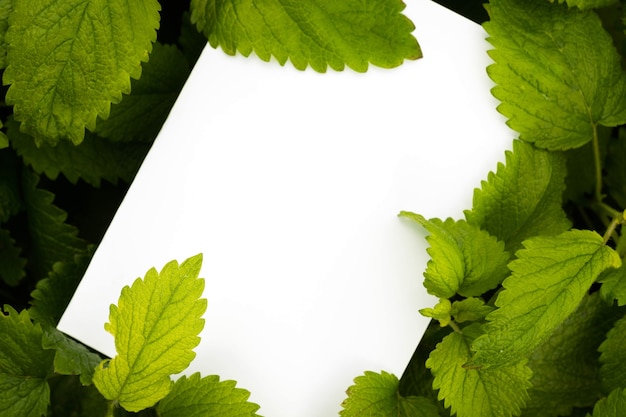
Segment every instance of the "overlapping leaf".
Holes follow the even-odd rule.
[[[498,164],[497,172],[488,174],[488,181],[483,181],[480,189],[475,190],[472,210],[465,213],[468,223],[480,227],[505,243],[505,248],[512,253],[521,247],[521,242],[527,238],[537,235],[545,235],[558,234],[570,228],[570,223],[563,210],[561,196],[563,192],[566,172],[564,159],[562,155],[537,149],[530,144],[515,140],[512,152],[506,152],[506,165]]]
[[[405,417],[439,417],[437,406],[429,398],[415,396],[403,397],[398,393],[399,381],[395,375],[383,371],[379,373],[366,371],[365,374],[354,379],[355,384],[347,389],[348,398],[342,404],[343,409],[339,412],[341,417],[359,417],[363,416],[380,417],[392,416]]]
[[[256,413],[260,406],[247,401],[250,394],[246,389],[237,388],[235,381],[220,381],[219,376],[208,376],[201,379],[200,374],[196,373],[188,378],[184,376],[176,381],[169,395],[159,402],[157,407],[159,416],[164,417],[198,417],[209,416],[232,417],[259,417]]]
[[[25,272],[24,268],[26,264],[26,260],[20,256],[21,250],[20,248],[16,246],[15,242],[7,230],[0,228],[0,280],[11,286],[17,285],[21,279],[25,276]]]
[[[75,255],[84,253],[87,245],[85,241],[78,237],[78,230],[65,222],[68,214],[53,204],[54,194],[37,187],[40,177],[24,169],[23,180],[23,187],[24,197],[28,219],[28,224],[31,241],[32,266],[36,277],[41,278],[46,276],[55,262],[72,262]]]
[[[601,353],[600,360],[602,364],[600,371],[602,385],[608,392],[617,388],[626,389],[626,380],[623,375],[626,375],[626,352],[624,348],[626,344],[626,317],[622,317],[617,321],[613,327],[607,334],[606,339],[598,349]]]
[[[159,274],[154,268],[148,271],[144,279],[137,279],[132,286],[123,289],[117,306],[111,305],[109,322],[105,327],[115,338],[117,356],[100,364],[96,370],[93,381],[97,388],[107,399],[116,401],[128,411],[135,412],[152,406],[167,395],[173,386],[170,376],[186,369],[196,354],[191,350],[196,347],[201,339],[197,336],[205,324],[201,317],[207,306],[206,299],[200,299],[204,288],[204,280],[198,277],[202,261],[202,255],[196,255],[179,265],[174,261],[167,263]]]
[[[433,219],[428,220],[417,214],[403,211],[399,216],[411,218],[421,224],[430,234],[427,238],[430,245],[428,252],[431,257],[424,274],[425,278],[424,285],[430,294],[443,298],[450,298],[456,293],[466,296],[479,295],[497,286],[508,273],[507,264],[510,254],[504,250],[504,245],[486,232],[464,221],[445,220]]]
[[[617,309],[609,307],[596,293],[591,296],[586,296],[576,311],[540,346],[531,354],[528,366],[534,371],[531,380],[532,387],[529,391],[530,398],[524,412],[523,417],[553,417],[570,415],[573,407],[585,407],[593,405],[602,395],[599,373],[600,368],[598,347],[617,316]]]
[[[6,64],[7,44],[5,39],[7,30],[9,25],[9,19],[12,9],[11,4],[13,0],[0,0],[0,68],[5,68]]]
[[[15,0],[6,39],[8,44],[8,62],[3,81],[11,85],[6,96],[7,102],[13,104],[15,118],[22,123],[22,130],[35,138],[38,143],[54,143],[66,138],[77,144],[83,141],[85,127],[94,130],[97,116],[108,118],[111,103],[120,102],[123,93],[130,92],[130,77],[137,78],[141,75],[141,62],[147,60],[159,23],[159,3],[155,0],[97,0],[93,1],[73,0]]]
[[[130,143],[114,143],[88,132],[85,137],[89,138],[78,146],[66,141],[60,142],[53,146],[44,143],[37,145],[32,137],[19,131],[19,127],[16,122],[9,122],[7,132],[13,147],[23,159],[24,163],[31,166],[36,173],[45,175],[49,178],[55,180],[61,172],[70,182],[75,183],[80,179],[95,187],[99,187],[103,179],[115,184],[119,178],[127,182],[132,180],[149,148],[148,144],[134,142]]]
[[[53,365],[55,373],[63,375],[79,375],[82,385],[90,385],[96,366],[101,362],[102,358],[98,355],[92,352],[85,346],[75,341],[54,328],[49,328],[44,333],[42,340],[42,346],[46,349],[53,349],[55,353]]]
[[[489,75],[496,83],[493,93],[502,103],[497,109],[509,119],[507,124],[520,133],[520,138],[550,150],[563,150],[582,146],[594,137],[596,124],[615,126],[626,122],[626,76],[622,70],[619,56],[608,33],[604,29],[598,16],[592,11],[582,11],[562,5],[551,4],[545,0],[495,0],[490,2],[488,9],[491,21],[483,24],[495,49],[489,52],[495,63],[488,68]]]
[[[593,409],[593,414],[589,417],[613,417],[626,415],[626,390],[616,389],[609,394],[608,397],[604,398],[597,402]]]
[[[626,208],[626,181],[623,180],[626,178],[626,128],[619,129],[619,139],[612,141],[609,145],[609,150],[606,162],[606,184],[608,187],[608,193],[622,208]]]
[[[40,417],[45,414],[49,403],[50,390],[46,379],[51,375],[54,351],[42,349],[42,338],[43,332],[40,326],[32,323],[26,310],[19,313],[7,305],[4,314],[0,313],[0,366],[0,414],[4,417]]]
[[[566,3],[570,7],[576,7],[582,10],[584,10],[609,6],[617,2],[619,0],[558,0],[558,3]],[[553,2],[556,0],[549,0]]]
[[[572,230],[553,237],[535,237],[524,241],[525,249],[516,252],[518,258],[508,265],[513,273],[503,283],[504,291],[500,292],[495,303],[499,308],[487,316],[488,322],[484,327],[486,333],[475,340],[472,349],[477,352],[471,362],[471,366],[480,367],[495,367],[518,362],[524,358],[547,339],[553,331],[575,311],[592,284],[601,272],[609,268],[620,266],[621,260],[614,250],[604,245],[603,238],[593,231]]]
[[[626,264],[623,263],[619,268],[609,270],[602,274],[598,281],[602,283],[600,289],[600,293],[605,300],[610,303],[617,300],[617,305],[621,306],[626,305]]]
[[[124,97],[121,102],[113,106],[107,120],[99,121],[95,131],[99,135],[114,141],[128,141],[135,140],[151,142],[155,139],[169,113],[189,74],[190,68],[187,60],[183,53],[173,45],[163,45],[156,42],[150,55],[150,59],[143,67],[141,78],[132,82],[132,90],[130,95]]]
[[[304,1],[296,0],[191,0],[191,19],[206,36],[213,47],[219,46],[227,53],[233,55],[237,52],[247,56],[253,52],[267,62],[274,56],[282,65],[289,59],[296,68],[303,69],[310,65],[316,71],[325,72],[328,66],[336,70],[343,70],[345,65],[361,73],[367,70],[368,63],[387,68],[398,66],[406,59],[415,59],[421,57],[421,50],[411,33],[414,28],[412,22],[401,13],[405,6],[401,0],[375,0],[366,2],[355,0],[336,1],[332,0]]]
[[[495,369],[469,369],[463,366],[471,356],[469,345],[478,333],[479,325],[473,324],[463,329],[463,334],[454,332],[444,338],[431,353],[425,365],[432,370],[434,377],[433,387],[439,390],[439,399],[444,400],[445,406],[451,408],[451,413],[461,417],[508,417],[519,414],[528,397],[527,390],[530,386],[531,370],[522,362]]]

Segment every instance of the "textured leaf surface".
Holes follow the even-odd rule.
[[[620,267],[615,269],[611,269],[602,274],[598,281],[602,283],[600,290],[600,294],[607,302],[612,303],[613,301],[617,301],[617,305],[622,306],[626,305],[626,266],[623,262]]]
[[[99,135],[114,141],[128,141],[135,140],[151,142],[155,139],[167,117],[190,72],[190,68],[187,60],[183,53],[173,45],[163,45],[156,42],[150,55],[150,60],[143,66],[141,79],[133,80],[131,94],[124,97],[120,103],[112,106],[109,118],[98,122],[95,132]]]
[[[86,270],[91,257],[91,250],[77,254],[72,261],[66,262],[58,262],[54,264],[47,278],[38,281],[35,289],[31,294],[32,299],[29,314],[33,320],[45,326],[51,327],[55,327],[63,314]]]
[[[619,0],[558,0],[558,3],[566,3],[570,7],[576,7],[582,10],[605,7],[614,4]],[[553,2],[556,0],[550,0]]]
[[[19,313],[9,306],[5,306],[5,314],[0,313],[0,376],[0,415],[8,417],[39,417],[45,414],[48,406],[50,393],[46,378],[51,375],[54,351],[42,349],[42,340],[43,332],[41,327],[32,323],[26,310]]]
[[[403,397],[398,393],[399,381],[395,375],[383,371],[379,373],[366,371],[365,374],[354,379],[355,384],[347,389],[348,398],[342,404],[343,410],[339,411],[341,417],[363,417],[367,416],[376,417],[396,416],[401,417],[438,417],[438,408],[429,398],[411,396]]]
[[[196,255],[179,265],[176,261],[169,262],[159,274],[154,268],[148,271],[144,279],[137,279],[132,286],[123,289],[117,306],[111,305],[109,323],[104,326],[115,338],[117,356],[111,360],[102,362],[96,369],[93,382],[106,399],[118,401],[127,411],[136,412],[152,406],[168,394],[172,384],[170,375],[182,372],[196,355],[192,350],[201,341],[198,336],[205,323],[201,317],[207,306],[206,299],[200,299],[204,288],[204,280],[198,277],[202,261],[202,255]]]
[[[26,260],[20,256],[21,250],[15,243],[8,231],[0,228],[0,279],[10,286],[14,286],[18,284],[21,279],[25,276],[25,272],[24,268],[26,264]]]
[[[119,178],[128,183],[132,180],[149,148],[149,144],[135,143],[114,143],[89,132],[85,134],[87,139],[78,146],[66,141],[60,142],[53,146],[43,143],[38,146],[32,137],[19,131],[19,126],[14,122],[9,122],[7,131],[14,149],[23,159],[24,163],[31,166],[36,173],[45,175],[49,178],[55,180],[61,172],[70,182],[75,183],[81,179],[95,187],[99,187],[103,179],[115,184]]]
[[[593,231],[572,230],[553,237],[537,237],[529,239],[524,242],[525,249],[516,252],[518,258],[510,263],[509,267],[513,273],[503,283],[504,291],[500,292],[495,303],[499,308],[487,316],[488,323],[484,326],[485,334],[476,339],[472,348],[476,353],[471,366],[500,366],[517,362],[524,358],[547,339],[551,333],[575,311],[592,284],[601,273],[608,268],[617,267],[621,264],[621,260],[614,250],[604,245],[603,238]]]
[[[72,262],[75,255],[84,253],[86,246],[86,242],[78,237],[78,230],[65,222],[68,214],[53,204],[54,194],[37,187],[40,177],[24,169],[23,180],[23,189],[29,228],[33,266],[35,275],[39,278],[45,277],[52,268],[53,264],[57,262]]]
[[[232,417],[256,417],[259,406],[248,401],[250,393],[246,389],[236,388],[236,381],[220,381],[218,376],[208,376],[201,379],[199,374],[195,373],[188,378],[184,376],[177,380],[168,396],[158,403],[157,409],[160,417],[202,417],[209,416]]]
[[[14,0],[9,30],[6,35],[9,64],[4,75],[4,84],[11,84],[6,96],[7,102],[13,104],[16,119],[22,123],[22,130],[36,138],[38,143],[55,143],[61,139],[68,139],[77,144],[83,141],[85,127],[94,130],[97,116],[108,117],[111,102],[120,102],[122,94],[130,91],[130,77],[137,78],[141,75],[141,62],[147,60],[159,23],[159,3],[155,0]]]
[[[466,296],[479,295],[497,286],[508,273],[507,264],[510,254],[504,250],[504,245],[486,232],[464,221],[445,220],[433,219],[428,220],[418,214],[403,211],[399,216],[411,218],[421,224],[430,234],[426,239],[430,245],[427,251],[431,257],[424,275],[425,279],[424,284],[429,293],[442,298],[450,298],[456,293]]]
[[[609,396],[597,402],[594,407],[592,417],[613,417],[626,415],[626,390],[616,389],[609,394]]]
[[[0,0],[0,68],[5,68],[6,66],[7,45],[6,40],[6,33],[9,26],[9,19],[12,9],[11,4],[13,0]]]
[[[601,353],[600,360],[601,364],[600,373],[603,387],[610,391],[617,388],[626,388],[626,351],[624,347],[626,344],[626,317],[622,317],[617,321],[612,329],[607,334],[606,339],[598,349]]]
[[[535,143],[540,147],[552,150],[562,150],[582,146],[593,138],[596,124],[615,126],[626,122],[626,77],[621,68],[620,59],[610,36],[604,29],[598,16],[592,11],[582,11],[562,5],[551,4],[544,0],[498,0],[490,2],[488,9],[492,21],[483,24],[495,49],[489,52],[495,63],[488,68],[489,75],[498,85],[491,91],[502,103],[497,109],[509,119],[508,124],[519,133],[521,139]]]
[[[468,321],[476,321],[481,320],[487,316],[490,312],[494,310],[494,307],[485,304],[485,302],[479,298],[472,297],[452,303],[450,314],[454,317],[456,322],[461,323]]]
[[[617,316],[617,309],[607,306],[596,293],[591,296],[586,296],[578,308],[562,325],[558,327],[545,343],[538,347],[531,355],[528,365],[533,371],[531,381],[532,387],[529,391],[530,399],[524,411],[523,417],[552,417],[569,415],[574,407],[583,407],[592,406],[602,395],[599,374],[599,358],[598,347]]]
[[[537,149],[530,144],[514,140],[512,152],[506,152],[506,165],[498,164],[497,172],[488,174],[488,181],[483,181],[480,189],[475,190],[473,200],[473,210],[465,212],[468,223],[478,226],[505,243],[505,248],[512,253],[521,247],[521,242],[532,236],[558,234],[570,229],[570,223],[563,210],[561,196],[564,190],[565,162],[562,155]]]
[[[206,36],[213,47],[219,46],[227,53],[233,55],[238,52],[246,56],[253,52],[267,62],[273,56],[282,65],[289,59],[297,69],[304,69],[309,65],[317,71],[324,72],[328,66],[336,70],[343,70],[345,65],[359,72],[367,71],[368,63],[387,68],[398,66],[406,59],[416,59],[422,56],[416,39],[411,34],[415,25],[401,13],[405,6],[401,0],[374,0],[365,2],[356,0],[337,1],[333,0],[304,1],[296,0],[191,0],[191,20]]]
[[[80,380],[83,385],[91,385],[95,367],[101,362],[102,358],[83,345],[66,336],[54,328],[49,328],[44,334],[42,340],[42,346],[46,349],[52,349],[56,351],[53,364],[55,373],[63,375],[80,375]]]
[[[431,369],[434,378],[433,387],[439,390],[439,399],[444,400],[445,406],[451,408],[451,413],[461,417],[506,417],[519,414],[528,397],[527,390],[530,386],[531,371],[523,362],[495,369],[470,369],[463,367],[472,354],[468,346],[476,336],[479,325],[473,324],[463,329],[463,334],[454,332],[444,338],[431,353],[425,365]]]

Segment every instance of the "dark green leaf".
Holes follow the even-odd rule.
[[[607,392],[619,388],[623,389],[626,388],[626,351],[623,346],[626,346],[626,317],[622,317],[615,323],[613,327],[607,334],[606,339],[598,349],[601,353],[600,360],[602,364],[600,371],[602,386]]]
[[[100,356],[92,352],[86,347],[70,338],[54,328],[48,328],[44,334],[42,340],[42,346],[46,349],[52,349],[56,351],[54,359],[54,372],[58,374],[67,375],[80,375],[80,382],[84,385],[91,385],[94,372],[96,367],[103,360]]]
[[[18,284],[21,279],[25,276],[25,268],[26,260],[20,256],[21,249],[16,246],[14,241],[8,231],[0,228],[0,279],[10,286],[14,286]]]

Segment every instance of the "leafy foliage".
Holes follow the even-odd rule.
[[[110,360],[103,361],[96,369],[93,380],[96,387],[108,400],[114,400],[129,411],[137,412],[154,405],[168,394],[172,387],[170,376],[181,372],[187,368],[195,355],[192,350],[200,341],[198,335],[204,326],[204,321],[201,317],[207,306],[206,300],[200,298],[204,289],[204,280],[198,278],[202,261],[202,255],[197,255],[179,265],[174,261],[170,262],[158,273],[154,268],[149,271],[143,280],[137,279],[132,286],[123,289],[117,306],[111,305],[110,321],[105,327],[115,338],[117,356]]]
[[[312,2],[293,0],[244,1],[240,0],[191,0],[191,20],[206,35],[212,47],[220,46],[226,53],[233,55],[238,52],[247,57],[253,52],[267,62],[274,56],[282,66],[289,59],[297,69],[304,69],[309,65],[318,72],[325,72],[328,66],[336,70],[342,70],[346,64],[355,71],[363,72],[367,70],[369,62],[380,67],[394,67],[400,65],[404,59],[416,59],[421,57],[421,50],[410,33],[415,27],[401,12],[405,6],[400,0],[377,0],[366,2],[347,0],[339,2],[332,0],[323,0]]]

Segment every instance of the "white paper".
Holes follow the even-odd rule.
[[[301,71],[252,58],[231,57],[209,47],[204,51],[105,236],[58,328],[109,356],[115,355],[113,337],[104,331],[110,304],[116,303],[122,288],[154,266],[158,269],[173,258],[181,261],[202,251],[208,308],[200,346],[188,373],[217,374],[251,391],[250,400],[261,405],[259,413],[267,417],[315,417],[337,415],[351,380],[366,370],[391,372],[401,376],[428,323],[417,311],[437,303],[421,285],[427,260],[425,234],[418,226],[397,217],[399,210],[415,211],[429,217],[462,217],[463,210],[471,208],[472,193],[509,148],[513,136],[496,110],[485,68],[489,62],[484,31],[479,26],[428,0],[408,0],[406,13],[413,21],[425,57],[392,70],[372,68],[367,74]]]

